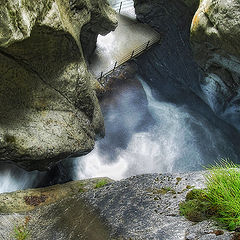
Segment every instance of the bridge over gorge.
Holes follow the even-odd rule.
[[[133,0],[118,1],[120,0],[110,0],[110,4],[118,13],[118,26],[114,32],[112,32],[105,36],[99,36],[97,42],[97,46],[95,52],[91,58],[89,68],[95,77],[104,85],[104,78],[113,72],[116,68],[120,66],[126,62],[138,56],[149,49],[152,45],[159,43],[160,39],[160,34],[155,31],[149,26],[145,24],[138,22],[136,18]]]

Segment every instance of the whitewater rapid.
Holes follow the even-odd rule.
[[[123,131],[129,132],[130,139],[126,138],[125,144],[117,146],[109,141],[104,139],[97,142],[94,150],[89,155],[76,159],[75,174],[75,179],[81,179],[95,177],[108,177],[117,180],[140,174],[147,173],[182,172],[186,171],[199,170],[222,157],[228,157],[230,153],[233,158],[237,157],[221,130],[216,128],[202,116],[195,112],[190,111],[185,105],[179,105],[157,99],[154,95],[148,84],[139,77],[141,83],[147,98],[148,106],[148,110],[155,122],[150,124],[142,131],[134,131],[132,126],[138,125],[141,117],[141,107],[134,110],[134,100],[129,96],[137,93],[126,90],[117,101],[120,101],[118,109],[125,109],[125,116],[122,114],[117,114],[110,108],[105,115],[106,130],[107,134],[113,134],[112,139],[117,141],[118,137],[113,135],[117,133],[111,130],[118,122],[120,117],[123,122],[123,129],[119,129],[119,134]],[[125,100],[123,103],[121,99]]]
[[[17,190],[30,188],[35,186],[34,185],[38,182],[36,181],[40,181],[44,174],[37,171],[29,172],[23,170],[13,165],[7,164],[0,164],[0,170],[1,168],[0,175],[0,193],[17,191]]]
[[[116,95],[113,101],[102,107],[106,129],[106,138],[97,141],[94,150],[86,156],[75,159],[72,166],[70,158],[66,160],[65,170],[73,175],[68,179],[82,179],[96,177],[108,177],[118,180],[134,175],[147,173],[182,172],[199,170],[223,157],[237,162],[240,154],[235,150],[239,145],[239,132],[219,119],[209,108],[215,109],[217,104],[212,83],[202,87],[202,91],[208,91],[208,106],[199,98],[189,91],[188,83],[180,85],[176,80],[181,76],[194,84],[195,74],[188,78],[188,68],[191,63],[191,58],[175,54],[179,51],[182,55],[179,44],[173,44],[168,39],[164,42],[171,46],[162,43],[162,48],[155,48],[154,52],[148,56],[150,64],[145,59],[140,67],[148,79],[143,79],[140,75],[138,78],[143,88],[126,88],[120,94]],[[59,176],[65,178],[60,170],[55,182],[52,180],[55,170],[47,177],[47,173],[33,172],[27,172],[10,165],[0,166],[0,193],[35,187],[39,187],[39,182],[43,181],[49,185],[58,183]],[[106,55],[116,41],[110,34],[107,42],[102,36],[98,37],[102,42],[102,50]],[[122,7],[122,14],[136,18],[132,1],[128,0]],[[224,113],[229,118],[234,118],[232,112],[238,111],[233,107]],[[111,0],[110,2],[115,9],[119,9],[120,0]],[[173,33],[179,33],[174,24],[167,24],[173,28]],[[176,70],[186,68],[187,74]],[[174,51],[169,51],[172,44]],[[163,72],[167,70],[170,77]]]

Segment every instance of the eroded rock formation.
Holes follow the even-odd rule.
[[[240,28],[239,13],[240,5],[239,1],[235,0],[226,1],[222,0],[194,0],[168,1],[164,0],[158,1],[154,0],[150,2],[141,0],[135,0],[135,7],[138,19],[149,24],[162,34],[164,47],[159,52],[157,47],[154,54],[161,62],[159,70],[160,76],[166,79],[176,79],[182,83],[182,82],[209,105],[218,117],[220,117],[238,129],[240,129],[239,123],[240,121],[240,89],[240,49],[239,51]],[[192,59],[192,51],[194,54],[195,61]],[[191,49],[188,43],[191,41]],[[152,62],[156,62],[155,58]],[[146,75],[153,74],[151,72]]]
[[[105,34],[115,29],[117,22],[115,13],[109,6],[106,0],[51,0],[31,1],[1,0],[0,9],[0,103],[0,111],[1,115],[0,124],[0,161],[14,162],[18,165],[28,170],[36,169],[41,170],[45,169],[63,158],[82,155],[90,151],[93,147],[96,134],[102,135],[104,131],[102,115],[95,93],[91,85],[93,78],[88,71],[84,56],[89,56],[95,47],[96,39],[98,34]]]
[[[201,82],[201,87],[204,93],[205,99],[215,112],[239,129],[240,113],[240,46],[240,2],[237,0],[224,1],[226,0],[202,0],[192,22],[191,31],[191,40],[194,53],[197,61],[201,67],[205,75]]]

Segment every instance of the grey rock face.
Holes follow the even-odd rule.
[[[44,189],[27,190],[14,193],[0,195],[0,199],[5,199],[5,208],[11,211],[0,215],[0,236],[4,239],[12,233],[14,225],[23,223],[25,217],[30,217],[28,228],[32,239],[61,240],[70,239],[68,240],[85,239],[93,240],[108,239],[130,239],[139,240],[143,239],[170,240],[191,240],[217,239],[228,240],[233,239],[234,234],[221,230],[221,235],[217,235],[219,228],[213,222],[207,221],[196,223],[191,222],[179,215],[179,202],[184,201],[187,193],[193,187],[200,188],[204,187],[203,171],[194,173],[178,174],[150,174],[133,177],[117,182],[109,183],[103,187],[95,189],[90,187],[96,180],[68,183],[61,186],[57,185]],[[22,198],[28,196],[38,196],[42,194],[45,198],[43,203],[38,206],[28,206],[24,202]],[[22,212],[14,213],[14,209],[22,209]]]
[[[239,115],[240,106],[239,102],[240,98],[240,45],[239,41],[240,37],[240,2],[236,0],[225,1],[223,0],[202,0],[200,5],[193,19],[191,29],[191,40],[195,57],[205,74],[201,84],[204,95],[205,101],[211,106],[214,111],[237,128],[240,129],[239,120],[240,122],[240,113]]]
[[[57,161],[70,156],[79,156],[87,153],[93,148],[96,134],[103,135],[104,131],[102,114],[94,91],[92,87],[93,78],[87,69],[84,56],[88,56],[91,52],[95,45],[97,34],[106,34],[117,26],[116,15],[105,0],[83,0],[73,1],[63,0],[19,1],[9,0],[1,2],[0,9],[1,16],[0,27],[0,100],[1,104],[0,109],[1,116],[0,125],[0,161],[14,162],[19,166],[29,170],[37,169],[42,170],[47,168]]]
[[[161,43],[148,51],[144,56],[139,56],[138,61],[140,68],[141,74],[148,77],[151,81],[155,88],[166,88],[166,92],[171,91],[168,98],[175,98],[176,93],[168,89],[167,85],[173,83],[176,87],[174,88],[189,88],[189,91],[200,94],[200,90],[198,81],[202,78],[201,72],[193,57],[189,39],[191,22],[194,14],[192,11],[184,1],[175,0],[171,1],[165,0],[154,0],[150,2],[149,1],[135,0],[135,8],[138,20],[148,24],[161,34]],[[144,66],[144,64],[148,65],[141,71]]]
[[[218,228],[212,222],[208,221],[201,223],[194,223],[187,220],[179,214],[179,203],[185,200],[185,197],[190,188],[194,187],[199,188],[204,188],[204,183],[203,172],[194,172],[196,173],[178,174],[147,174],[134,177],[118,182],[111,184],[96,192],[89,191],[85,194],[84,199],[93,206],[100,211],[100,216],[107,220],[111,228],[111,239],[130,239],[143,240],[147,239],[162,240],[179,240],[187,239],[190,234],[194,233],[196,237],[193,239],[212,239],[206,237],[213,236],[217,236],[212,232]],[[224,232],[221,239],[231,239],[231,234]]]

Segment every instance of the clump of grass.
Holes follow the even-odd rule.
[[[28,224],[30,220],[30,217],[26,217],[24,223],[19,225],[16,225],[13,230],[14,232],[13,237],[17,240],[24,240],[28,239],[28,238],[30,235],[30,233],[28,229]]]
[[[156,188],[152,189],[148,189],[146,190],[154,194],[159,194],[163,195],[169,193],[176,194],[176,192],[173,188],[169,187],[164,187],[160,189]]]
[[[95,188],[100,188],[107,184],[109,182],[105,179],[102,179],[100,180],[96,183]]]
[[[87,192],[86,191],[86,190],[84,186],[86,186],[82,183],[79,183],[79,193]]]
[[[240,171],[239,166],[226,160],[222,160],[219,164],[211,167],[205,177],[206,181],[206,188],[205,192],[207,200],[211,203],[212,207],[216,209],[217,215],[217,220],[225,226],[230,230],[234,230],[240,227]]]
[[[179,208],[180,206],[180,214],[185,216],[188,220],[195,222],[199,222],[207,219],[212,216],[214,211],[213,210],[210,203],[206,198],[205,191],[201,189],[194,189],[187,193],[185,202],[180,203]]]
[[[221,162],[209,168],[205,176],[206,182],[206,189],[201,189],[199,190],[195,189],[191,191],[187,194],[186,201],[180,204],[180,213],[185,216],[190,220],[195,221],[201,221],[208,218],[212,218],[216,220],[224,227],[230,230],[234,230],[240,227],[240,172],[239,165],[232,163],[227,160],[222,160]]]

